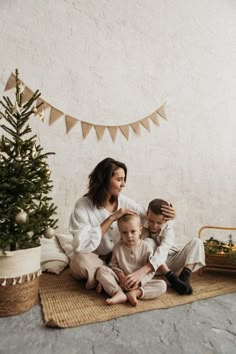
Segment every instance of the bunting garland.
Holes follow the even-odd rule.
[[[69,115],[63,112],[51,105],[43,99],[39,98],[36,105],[43,103],[40,108],[42,112],[38,112],[41,118],[44,116],[43,113],[46,109],[50,109],[49,120],[49,125],[51,125],[63,116],[64,116],[66,129],[66,133],[73,129],[76,124],[80,121],[82,132],[83,138],[85,139],[93,127],[95,129],[98,140],[102,140],[105,130],[107,129],[110,135],[113,142],[115,142],[118,131],[119,130],[126,139],[127,141],[129,138],[130,127],[136,135],[140,136],[141,132],[140,128],[143,127],[150,133],[150,121],[157,126],[160,126],[159,120],[159,116],[167,121],[167,118],[164,104],[156,110],[146,117],[138,120],[134,122],[127,124],[115,126],[107,125],[99,125],[83,121]],[[5,91],[15,88],[15,74],[11,73],[5,87]],[[24,94],[23,103],[30,99],[34,92],[22,82],[22,85],[24,85]]]

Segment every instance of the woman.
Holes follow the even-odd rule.
[[[89,175],[89,181],[88,192],[76,202],[75,206],[70,218],[69,229],[73,237],[74,254],[71,259],[70,268],[72,276],[76,279],[87,279],[86,288],[89,289],[96,287],[97,283],[95,279],[96,272],[99,267],[109,262],[111,253],[115,244],[119,241],[120,238],[117,226],[117,220],[123,215],[137,213],[143,220],[146,214],[146,209],[120,193],[125,186],[127,175],[127,168],[123,163],[110,158],[106,158],[99,163]],[[175,209],[170,206],[164,206],[163,211],[167,219],[173,219],[175,216]],[[143,270],[146,273],[151,270],[147,268]]]

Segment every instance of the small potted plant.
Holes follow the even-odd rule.
[[[26,311],[32,307],[37,301],[40,270],[40,260],[41,254],[40,237],[44,236],[48,238],[53,237],[57,221],[53,217],[56,212],[56,209],[49,194],[52,189],[51,173],[47,161],[48,156],[53,153],[44,153],[42,148],[37,142],[37,136],[32,134],[29,122],[31,117],[41,113],[40,108],[42,102],[38,104],[40,95],[38,89],[29,100],[24,100],[24,86],[19,77],[17,68],[15,74],[16,86],[14,102],[8,97],[4,96],[0,103],[0,130],[1,134],[0,145],[0,316],[14,315]]]

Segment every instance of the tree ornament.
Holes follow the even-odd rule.
[[[44,234],[45,238],[50,239],[54,236],[55,232],[53,228],[49,227],[45,229]]]
[[[22,161],[22,158],[20,154],[18,154],[15,159],[15,160],[19,162]]]
[[[0,163],[3,163],[4,162],[3,155],[0,154]]]
[[[37,108],[35,106],[32,111],[33,111],[33,113],[37,114],[38,112]]]
[[[21,114],[22,108],[20,107],[19,106],[16,100],[14,107],[13,105],[12,110],[12,114],[18,114],[16,113]]]
[[[28,214],[23,210],[20,211],[20,212],[16,214],[15,219],[16,223],[19,224],[23,224],[27,222],[28,220]]]
[[[12,108],[12,113],[13,115],[19,112],[17,112],[17,107],[15,106],[13,107]]]
[[[34,232],[32,231],[30,231],[26,234],[31,238],[32,238],[34,234]]]
[[[45,172],[45,176],[50,176],[51,174],[51,172],[48,168]]]

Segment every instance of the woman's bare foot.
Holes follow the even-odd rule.
[[[106,303],[110,305],[114,304],[118,304],[125,303],[127,301],[127,297],[125,293],[121,290],[118,290],[113,297],[106,299]]]
[[[141,290],[140,289],[136,289],[131,291],[130,291],[126,293],[127,298],[131,305],[136,306],[138,303],[138,299],[142,294]]]

